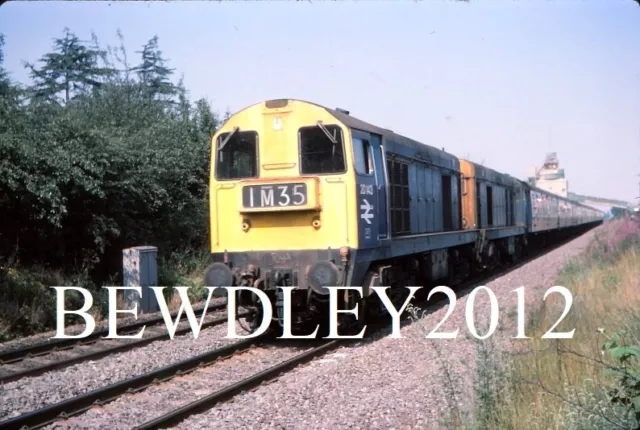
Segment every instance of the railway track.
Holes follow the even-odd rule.
[[[281,374],[309,361],[335,348],[342,343],[338,338],[337,340],[328,341],[316,347],[301,353],[291,358],[255,374],[198,399],[153,420],[147,422],[134,428],[137,430],[147,430],[165,428],[175,425],[181,422],[186,418],[190,416],[210,409],[218,403],[225,401],[244,391],[251,389],[277,377]]]
[[[154,419],[135,427],[136,430],[152,430],[166,428],[177,425],[190,416],[209,410],[217,404],[230,399],[236,395],[253,388],[263,383],[276,378],[283,373],[309,361],[333,349],[347,341],[336,339],[324,343],[319,346],[303,352],[291,358],[200,398]],[[503,276],[567,243],[576,238],[569,238],[560,241],[547,248],[532,251],[529,255],[516,262],[506,264],[489,273],[482,273],[458,285],[459,294],[463,296],[469,293],[479,283],[487,282],[499,276]],[[430,312],[435,311],[443,303],[444,297],[429,302],[422,300],[415,304]],[[389,322],[383,323],[368,326],[367,333],[371,334],[390,326]],[[405,320],[400,324],[404,326],[410,324],[410,320]]]
[[[159,316],[145,321],[140,321],[120,327],[118,331],[120,335],[133,334],[139,332],[142,327],[146,326],[144,336],[140,339],[101,339],[109,333],[107,329],[97,330],[88,337],[81,339],[57,339],[7,351],[0,353],[0,384],[15,381],[25,377],[37,376],[49,371],[61,369],[84,361],[95,360],[116,353],[122,352],[147,345],[158,340],[164,340],[168,338],[163,317]],[[226,321],[226,317],[206,315],[202,329],[221,324]],[[174,335],[182,335],[190,332],[191,328],[186,321],[184,314]],[[226,308],[226,303],[210,305],[206,312],[213,312],[222,310]],[[238,317],[247,316],[247,312],[239,312]],[[177,312],[172,312],[172,319],[177,316]],[[197,313],[202,312],[202,308],[193,311]]]
[[[134,393],[142,390],[156,383],[166,381],[176,376],[185,374],[202,366],[208,365],[220,359],[227,358],[238,352],[245,351],[265,340],[267,336],[262,336],[253,339],[243,340],[160,368],[150,372],[109,385],[89,392],[4,421],[0,422],[0,429],[20,429],[25,428],[38,429],[53,423],[58,420],[77,415],[97,405],[103,405],[112,401],[126,393]]]
[[[0,429],[39,429],[52,424],[59,420],[78,415],[96,406],[102,406],[126,394],[137,393],[153,385],[168,381],[177,376],[182,376],[223,359],[227,359],[264,343],[271,337],[267,334],[255,338],[243,340],[163,367],[150,372],[109,385],[70,399],[0,422]],[[276,377],[283,373],[309,361],[337,347],[342,341],[332,340],[305,351],[264,370],[207,395],[137,427],[141,429],[163,428],[177,423],[192,415],[209,409],[218,403],[229,399],[243,391],[250,389]]]
[[[265,342],[270,338],[268,334],[251,339],[243,340],[158,369],[136,377],[130,378],[76,397],[59,402],[5,421],[0,422],[0,429],[42,428],[59,420],[80,414],[98,405],[104,405],[127,393],[137,393],[155,384],[168,381],[177,376],[181,376],[203,367],[208,366],[220,360],[232,357],[236,354],[244,352]],[[190,416],[207,410],[219,403],[227,400],[244,391],[251,389],[319,356],[346,342],[345,340],[331,340],[294,356],[275,365],[182,406],[154,419],[140,425],[135,429],[156,429],[169,427],[177,424]],[[486,282],[498,276],[502,276],[574,239],[570,238],[556,243],[548,248],[531,252],[528,256],[517,262],[504,265],[489,273],[484,273],[464,282],[458,286],[461,295],[466,295],[477,282]],[[445,299],[438,299],[429,303],[423,302],[425,308],[432,311]],[[389,324],[376,325],[373,331],[377,331]],[[405,320],[402,325],[410,323]]]

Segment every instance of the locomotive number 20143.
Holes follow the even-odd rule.
[[[287,183],[289,184],[253,185],[244,186],[242,192],[243,206],[247,208],[274,207],[304,206],[307,202],[307,187],[305,183]]]

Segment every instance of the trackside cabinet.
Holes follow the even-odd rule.
[[[130,290],[123,290],[123,297],[128,309],[132,309],[136,302],[138,305],[138,314],[158,311],[159,307],[154,292],[149,288],[157,285],[158,281],[157,274],[157,248],[152,246],[140,246],[123,250],[123,280],[124,286],[141,286],[142,298],[136,291]]]

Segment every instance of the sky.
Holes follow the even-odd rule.
[[[349,110],[353,116],[525,180],[544,160],[546,152],[556,152],[568,179],[570,192],[631,201],[640,195],[640,7],[633,0],[567,0],[385,1],[310,1],[160,2],[9,2],[0,7],[0,33],[5,35],[5,67],[18,82],[29,83],[23,61],[34,62],[51,49],[54,37],[61,37],[66,26],[82,40],[89,40],[93,30],[102,45],[118,45],[117,30],[122,31],[130,62],[135,63],[142,45],[155,35],[169,64],[184,81],[192,99],[206,97],[217,112],[234,111],[271,98],[294,98]]]

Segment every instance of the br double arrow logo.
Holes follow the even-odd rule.
[[[362,199],[363,203],[363,204],[360,205],[360,209],[363,211],[360,216],[363,219],[368,223],[366,224],[372,224],[371,220],[374,218],[374,214],[372,212],[374,206],[369,203],[367,199]]]

